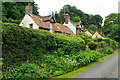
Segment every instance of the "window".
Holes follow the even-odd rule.
[[[95,36],[98,37],[98,35]]]
[[[31,29],[32,27],[33,29],[33,24],[29,24]]]
[[[54,24],[50,23],[50,32],[53,33],[53,25]]]

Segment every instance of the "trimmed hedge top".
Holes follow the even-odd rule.
[[[17,24],[5,23],[2,25],[3,31],[3,35],[2,33],[3,39],[3,52],[5,53],[9,53],[6,51],[10,50],[14,51],[18,53],[20,53],[16,50],[19,49],[23,49],[23,50],[31,53],[38,52],[39,52],[40,48],[45,51],[46,49],[49,50],[53,49],[64,48],[62,49],[66,52],[65,53],[69,54],[73,49],[76,51],[80,50],[81,49],[85,49],[85,44],[84,40],[79,37],[72,35],[57,33],[58,34],[53,34],[47,31],[37,29],[33,29],[19,26]]]

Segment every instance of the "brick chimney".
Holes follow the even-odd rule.
[[[90,32],[92,33],[92,29]]]
[[[68,13],[66,13],[65,18],[65,24],[69,24],[67,23],[70,22],[70,17]]]
[[[80,29],[80,27],[78,25],[76,28],[76,35],[79,35]]]
[[[28,14],[32,14],[32,7],[30,1],[27,6],[25,8],[25,15]]]
[[[100,29],[100,34],[102,34],[102,29]]]
[[[84,28],[82,24],[81,32],[84,32]]]

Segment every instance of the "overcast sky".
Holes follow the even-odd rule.
[[[34,0],[37,5],[38,3],[38,7],[41,9],[38,10],[40,15],[42,16],[46,16],[53,11],[55,12],[55,11],[59,12],[59,10],[63,8],[64,5],[68,4],[72,6],[76,6],[77,8],[78,9],[79,9],[86,13],[96,15],[94,14],[98,14],[102,16],[104,20],[105,18],[105,16],[109,15],[111,13],[118,13],[118,3],[120,0]]]

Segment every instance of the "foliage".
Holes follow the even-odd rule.
[[[96,42],[91,41],[91,42],[88,43],[88,45],[90,49],[95,50],[97,49],[99,44]]]
[[[120,42],[120,35],[119,37],[120,31],[120,25],[116,24],[112,24],[114,25],[110,25],[109,32],[107,35],[108,37],[117,41]]]
[[[3,42],[2,46],[3,52],[3,71],[5,72],[12,68],[16,67],[20,67],[18,66],[22,65],[22,62],[26,62],[27,60],[32,63],[41,64],[43,58],[47,53],[55,50],[56,52],[53,53],[56,55],[61,56],[65,54],[72,55],[70,54],[75,54],[77,51],[81,49],[81,50],[85,48],[85,44],[84,40],[79,37],[73,35],[61,34],[53,34],[47,31],[46,31],[35,29],[28,28],[19,26],[16,24],[9,23],[6,23],[2,24],[2,38]],[[67,70],[68,69],[67,67],[68,66],[66,62],[66,67],[65,69]],[[47,59],[47,61],[49,61],[48,58],[46,58],[43,60]],[[70,58],[71,62],[73,61]],[[52,60],[54,59],[50,59],[50,61]],[[69,69],[72,70],[70,67]],[[62,57],[61,59],[63,59]],[[59,64],[59,61],[58,62]]]
[[[102,48],[106,47],[106,43],[103,41],[99,42],[101,43],[101,47],[104,47]]]
[[[40,67],[35,64],[27,63],[22,64],[20,67],[16,68],[11,69],[13,70],[8,70],[10,71],[2,74],[2,78],[13,78],[24,79],[22,78],[27,79],[33,78],[31,79],[40,78],[47,78],[47,74],[45,73],[44,69],[40,69]]]
[[[104,29],[108,29],[106,28],[108,27],[112,24],[119,24],[118,19],[119,21],[119,14],[117,13],[111,13],[111,14],[105,17],[104,25]]]
[[[89,25],[91,26],[87,29],[90,31],[92,30],[92,33],[95,33],[98,29],[98,27],[92,24],[93,25]]]
[[[107,46],[115,46],[113,44],[113,40],[109,38],[104,39],[102,40],[107,44],[109,45]]]
[[[103,57],[103,53],[98,52],[94,50],[87,50],[83,52],[81,51],[74,55],[72,57],[76,59],[80,64],[80,66],[85,65],[86,65],[91,62],[93,62],[97,60],[101,57]]]
[[[102,40],[102,38],[96,37],[92,40],[94,40],[94,42],[101,42]]]
[[[103,28],[102,28],[105,34],[106,35],[112,39],[116,40],[116,41],[120,42],[120,35],[119,37],[120,31],[120,25],[119,27],[120,21],[119,20],[120,14],[118,13],[111,13],[111,14],[105,17],[104,25]]]
[[[82,11],[76,8],[76,6],[66,5],[64,5],[62,9],[61,9],[59,13],[56,12],[55,15],[56,21],[63,24],[65,20],[65,16],[66,12],[69,13],[70,17],[70,20],[74,22],[79,22],[81,20],[83,26],[84,24],[85,29],[86,28],[90,27],[88,26],[93,24],[96,25],[99,29],[101,26],[103,18],[98,14],[96,15],[92,15],[85,13]]]
[[[38,30],[39,29],[34,29],[18,26],[17,24],[9,23],[3,23],[2,28],[2,49],[3,63],[2,68],[3,74],[3,78],[25,78],[25,77],[29,78],[33,78],[37,77],[42,79],[45,78],[49,78],[51,77],[60,75],[75,70],[84,65],[86,65],[92,62],[96,61],[103,56],[104,56],[104,54],[97,51],[94,50],[99,46],[97,45],[99,44],[94,42],[88,43],[90,48],[91,49],[95,49],[93,50],[85,50],[85,42],[88,42],[90,41],[91,37],[84,34],[84,35],[77,36],[73,35],[65,34],[61,33],[53,34],[48,31]]]
[[[8,20],[7,19],[11,18],[9,19],[18,20],[22,20],[23,16],[24,18],[25,12],[25,6],[29,3],[27,2],[3,2],[2,5],[2,16],[3,20],[2,18],[3,22],[11,22]],[[39,15],[37,10],[38,10],[37,4],[34,3],[36,2],[31,2],[31,4],[33,7],[33,14],[38,15]],[[17,21],[17,23],[18,23],[18,22]]]
[[[112,54],[114,52],[112,48],[107,48],[109,47],[103,49],[103,53],[108,54]]]

